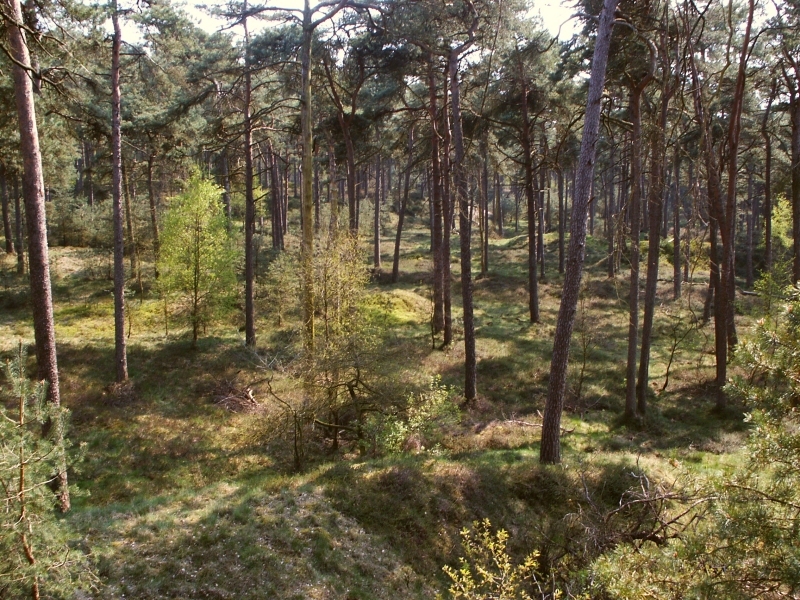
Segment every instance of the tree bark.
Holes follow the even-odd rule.
[[[586,218],[593,176],[600,121],[601,105],[608,56],[617,0],[605,0],[600,19],[592,64],[577,177],[572,208],[571,233],[562,296],[555,333],[548,391],[544,414],[540,451],[540,461],[544,463],[557,463],[561,461],[560,446],[560,425],[565,393],[570,341],[574,324],[585,256]]]
[[[112,70],[111,74],[112,92],[112,128],[111,133],[112,155],[112,185],[113,207],[114,253],[115,362],[116,382],[123,382],[128,379],[127,356],[125,328],[125,288],[124,255],[123,210],[121,131],[120,51],[122,41],[117,2],[114,0],[112,18],[114,33],[112,48]]]
[[[5,250],[7,254],[15,254],[15,249],[11,224],[9,196],[8,192],[7,173],[4,165],[0,165],[0,200],[2,203],[2,209],[3,229],[5,241]]]
[[[244,104],[243,110],[245,173],[245,282],[245,344],[249,347],[255,347],[256,341],[254,295],[255,277],[255,248],[254,244],[255,222],[255,204],[253,188],[253,157],[252,134],[251,99],[252,86],[251,75],[249,33],[247,21],[247,15],[243,20],[245,43]],[[245,0],[243,7],[243,14],[247,14],[247,4]]]
[[[681,252],[680,248],[681,240],[680,224],[681,198],[680,173],[681,167],[681,161],[679,145],[675,144],[674,167],[674,191],[673,214],[673,296],[675,300],[679,299],[682,293],[681,286],[682,282],[681,271]]]
[[[536,214],[537,205],[536,194],[534,187],[534,180],[532,148],[528,102],[528,92],[527,81],[522,75],[522,100],[521,104],[522,114],[522,141],[524,176],[524,183],[527,206],[528,234],[528,266],[529,308],[529,318],[532,323],[538,323],[540,319],[539,310],[537,259]]]
[[[434,69],[433,56],[428,55],[428,89],[429,93],[428,112],[431,129],[431,182],[429,188],[429,194],[432,198],[432,245],[433,267],[433,297],[434,301],[433,330],[437,334],[445,329],[444,314],[444,263],[446,259],[443,252],[444,218],[441,182],[440,148],[438,126],[437,88]]]
[[[405,216],[406,209],[409,196],[410,180],[413,158],[414,129],[412,125],[408,135],[408,145],[407,149],[408,155],[406,166],[404,173],[403,191],[398,212],[398,222],[393,261],[392,277],[391,279],[392,283],[397,283],[399,276],[399,264],[401,239]]]
[[[382,267],[381,262],[381,198],[383,173],[382,162],[380,153],[379,152],[376,159],[375,178],[374,203],[373,236],[373,267],[376,272],[380,272]]]
[[[15,62],[10,68],[12,73],[20,136],[20,147],[23,164],[23,192],[27,219],[29,264],[38,378],[47,381],[47,400],[56,406],[60,405],[60,393],[49,264],[42,164],[34,102],[33,82],[30,75],[31,63],[25,37],[22,12],[19,0],[3,0],[4,6],[3,16],[6,28],[9,52]],[[70,507],[66,465],[59,464],[57,477],[59,505],[62,512],[68,511]],[[62,433],[59,427],[53,434],[61,437]],[[23,252],[20,244],[18,254]]]
[[[469,215],[468,189],[464,163],[465,159],[460,106],[460,87],[458,77],[458,62],[460,54],[467,48],[463,45],[457,50],[451,51],[448,58],[450,82],[452,117],[452,134],[454,150],[454,173],[459,211],[459,227],[462,301],[465,353],[465,400],[472,403],[477,397],[477,376],[475,331],[474,327],[471,250],[471,223]]]
[[[160,250],[160,240],[157,209],[157,202],[153,174],[155,158],[155,154],[150,154],[148,158],[147,172],[148,194],[153,240],[153,246],[155,270],[155,278],[158,279],[159,275],[159,267],[158,269]]]

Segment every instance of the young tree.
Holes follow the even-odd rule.
[[[170,208],[165,215],[162,232],[160,285],[166,296],[173,296],[192,327],[192,346],[196,345],[199,333],[231,296],[236,284],[235,264],[236,256],[230,242],[223,205],[220,201],[222,189],[196,175],[188,182],[184,193],[172,199]]]

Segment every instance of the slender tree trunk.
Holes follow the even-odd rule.
[[[675,300],[681,298],[681,253],[680,249],[681,241],[680,223],[681,199],[680,173],[681,167],[681,161],[679,145],[677,143],[675,147],[674,164],[674,185],[673,220],[673,296]]]
[[[116,382],[123,382],[128,379],[127,356],[125,328],[125,289],[124,256],[122,166],[121,143],[121,107],[120,72],[121,28],[119,24],[117,2],[114,0],[112,17],[114,32],[112,51],[112,181],[113,207],[114,249],[115,358]]]
[[[305,0],[303,16],[303,39],[301,57],[302,85],[301,96],[302,162],[302,188],[301,207],[302,221],[306,224],[303,228],[301,245],[302,297],[304,332],[304,348],[307,354],[313,354],[315,333],[314,314],[315,295],[313,273],[314,229],[310,225],[313,218],[312,161],[313,142],[312,131],[312,117],[311,56],[313,33],[309,0]]]
[[[663,201],[667,188],[665,181],[666,162],[665,158],[665,140],[670,92],[666,84],[662,87],[660,115],[656,130],[652,133],[651,154],[651,183],[648,191],[649,221],[647,267],[644,302],[644,316],[642,326],[642,337],[636,394],[637,398],[637,412],[639,416],[645,416],[647,407],[647,396],[649,388],[649,370],[654,316],[655,312],[660,253],[660,238],[662,221]]]
[[[24,231],[23,220],[24,222],[23,207],[21,204],[22,199],[19,190],[18,178],[15,176],[14,188],[15,210],[15,222],[17,261],[17,274],[22,275],[25,273],[25,250]]]
[[[432,199],[432,226],[433,286],[434,309],[433,320],[433,330],[436,334],[445,328],[444,315],[444,263],[446,259],[443,252],[444,216],[441,188],[441,181],[440,152],[438,124],[437,90],[433,55],[428,55],[428,89],[429,93],[428,114],[431,126],[431,175],[429,189],[429,195]]]
[[[537,195],[537,220],[538,218],[537,229],[538,242],[537,244],[538,258],[540,269],[540,277],[543,281],[545,277],[545,255],[544,232],[545,227],[544,204],[545,189],[547,169],[543,163],[539,170],[539,189]]]
[[[155,270],[155,278],[158,279],[159,275],[159,267],[160,243],[159,228],[157,214],[157,205],[155,187],[153,172],[155,158],[155,154],[150,154],[148,158],[147,171],[148,194],[153,240],[153,246]]]
[[[222,164],[223,196],[223,201],[226,218],[226,227],[229,233],[231,231],[232,217],[231,190],[228,148],[227,147],[223,149],[221,160]]]
[[[442,148],[441,177],[440,181],[442,202],[443,224],[442,245],[440,250],[442,257],[442,287],[444,324],[442,348],[449,347],[453,339],[452,322],[451,261],[451,236],[453,228],[453,212],[455,203],[452,199],[450,191],[451,171],[450,151],[451,137],[448,104],[448,76],[449,64],[445,66],[445,80],[443,88],[442,124],[441,128],[443,139]]]
[[[412,168],[413,158],[414,128],[409,129],[407,150],[408,156],[405,170],[402,195],[398,212],[398,222],[394,253],[392,275],[391,283],[397,283],[399,276],[399,267],[401,239],[409,193],[411,172]]]
[[[566,211],[565,208],[565,195],[563,171],[560,167],[557,171],[558,183],[558,251],[559,255],[558,272],[564,274],[564,266],[565,252],[564,243],[565,223],[564,225]]]
[[[549,386],[544,415],[540,452],[540,461],[544,463],[560,463],[560,425],[565,393],[570,341],[574,324],[585,256],[586,226],[586,217],[591,191],[599,129],[602,97],[608,56],[617,0],[605,0],[601,12],[591,71],[576,185],[573,199],[571,227],[567,266],[555,334],[549,381]]]
[[[255,278],[255,248],[254,244],[255,224],[255,204],[253,188],[253,154],[251,104],[251,95],[252,89],[250,63],[250,40],[246,15],[243,21],[245,40],[244,106],[243,111],[245,174],[245,221],[244,225],[245,233],[245,344],[249,347],[255,347],[256,343],[254,294]],[[243,6],[243,14],[247,13],[247,1]]]
[[[28,238],[29,265],[38,379],[47,381],[47,400],[56,406],[60,405],[60,394],[49,265],[42,165],[35,111],[33,83],[29,74],[31,63],[25,37],[22,12],[19,0],[4,0],[3,16],[6,28],[9,53],[14,61],[10,68],[14,82],[14,90],[20,136],[20,148],[23,165],[23,193],[25,202]],[[57,477],[59,505],[62,512],[69,511],[70,505],[66,464],[59,464]],[[54,432],[59,438],[63,435],[60,428]],[[22,245],[18,243],[18,254],[22,254]],[[56,443],[60,444],[64,441],[57,438]]]
[[[2,203],[2,209],[3,229],[5,241],[5,250],[7,254],[14,254],[15,252],[11,223],[10,208],[6,170],[4,166],[0,164],[0,200]]]
[[[615,225],[615,187],[614,182],[615,174],[615,157],[616,153],[613,143],[610,150],[610,164],[611,162],[608,190],[608,205],[606,217],[608,242],[608,250],[607,275],[609,279],[613,279],[615,275],[614,246],[615,236],[614,237]]]
[[[757,204],[753,192],[753,174],[752,169],[748,168],[747,187],[747,205],[749,210],[746,216],[746,234],[747,238],[746,257],[746,287],[752,290],[754,282],[753,253],[754,237],[754,230],[757,217]]]
[[[792,218],[793,256],[793,281],[800,281],[800,90],[793,92],[790,100],[791,134],[791,196]]]
[[[528,235],[528,266],[529,308],[529,318],[532,323],[538,323],[540,319],[539,310],[537,263],[536,209],[537,209],[536,193],[534,188],[533,155],[530,120],[528,106],[528,85],[520,64],[520,78],[522,85],[521,111],[522,115],[522,136],[521,143],[523,152],[524,184],[527,207]]]
[[[448,59],[450,80],[452,116],[452,133],[454,149],[454,172],[459,212],[459,222],[463,318],[465,345],[465,398],[469,403],[477,398],[477,379],[475,333],[474,327],[471,252],[471,224],[469,216],[468,189],[464,163],[465,159],[460,106],[460,87],[458,79],[458,63],[460,52],[451,51]]]
[[[376,161],[375,176],[373,234],[373,267],[376,272],[380,272],[382,267],[381,262],[381,198],[383,173],[382,162],[379,152]]]
[[[128,250],[131,269],[131,278],[137,277],[138,271],[135,232],[133,224],[132,203],[132,198],[135,199],[135,189],[129,180],[127,170],[123,161],[122,166],[122,185],[124,202],[126,226],[128,239]]]
[[[772,152],[771,137],[768,127],[770,117],[771,107],[775,97],[777,84],[774,80],[773,82],[768,102],[764,115],[761,127],[761,134],[764,140],[765,148],[764,177],[764,218],[765,240],[765,267],[767,272],[771,272],[772,268],[772,197],[771,186]]]
[[[625,418],[630,421],[636,417],[636,359],[638,347],[639,321],[639,266],[640,258],[639,245],[641,225],[640,211],[642,202],[641,174],[642,166],[641,95],[645,87],[637,85],[631,91],[630,103],[631,119],[633,124],[631,140],[631,163],[632,189],[629,207],[630,225],[630,274],[629,307],[628,348],[627,356]]]

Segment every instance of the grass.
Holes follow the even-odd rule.
[[[634,428],[622,424],[627,321],[627,273],[610,280],[605,276],[605,240],[589,238],[584,292],[573,342],[563,437],[563,465],[538,465],[538,440],[562,280],[557,271],[557,239],[547,234],[546,275],[540,282],[541,323],[531,325],[527,312],[526,238],[511,229],[506,237],[489,239],[489,275],[475,280],[479,402],[463,411],[461,425],[446,431],[438,449],[380,457],[361,453],[347,443],[335,454],[320,439],[312,440],[306,471],[293,474],[286,438],[264,436],[264,424],[278,407],[264,388],[264,361],[291,356],[298,342],[296,315],[288,310],[280,327],[275,314],[262,309],[258,321],[259,356],[244,350],[238,314],[209,328],[192,350],[188,332],[172,324],[166,336],[161,301],[152,293],[129,300],[129,367],[133,386],[122,393],[113,386],[113,308],[104,250],[53,248],[55,307],[63,402],[72,410],[71,441],[84,447],[84,459],[76,464],[70,480],[84,491],[64,521],[95,558],[102,584],[95,598],[432,598],[447,585],[440,566],[457,563],[460,528],[485,516],[511,533],[510,551],[517,559],[538,548],[543,568],[553,573],[579,570],[588,558],[575,516],[585,512],[588,498],[602,506],[615,507],[639,470],[663,479],[731,471],[740,465],[747,429],[740,405],[721,416],[712,412],[713,341],[709,326],[688,332],[674,354],[669,386],[661,393],[672,339],[683,332],[675,327],[702,308],[700,293],[689,288],[681,302],[671,301],[671,266],[663,266],[651,372],[650,415]],[[389,403],[425,387],[432,375],[441,375],[444,384],[460,388],[464,374],[456,247],[453,255],[455,343],[446,350],[432,350],[429,241],[422,222],[412,222],[402,248],[399,284],[391,285],[381,276],[371,284],[367,312],[383,333],[369,367],[370,382]],[[16,275],[13,257],[0,256],[0,356],[8,356],[18,343],[33,344],[26,280]],[[268,415],[228,412],[214,401],[222,384],[251,388]],[[279,394],[300,395],[283,370],[275,369],[272,385]],[[388,271],[393,234],[388,223],[384,245]],[[744,332],[753,310],[739,317]]]

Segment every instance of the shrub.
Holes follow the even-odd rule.
[[[57,500],[50,488],[58,471],[65,467],[65,452],[63,443],[58,442],[66,415],[65,410],[46,401],[46,383],[32,384],[25,375],[24,353],[20,350],[13,361],[8,361],[5,366],[8,387],[5,395],[11,402],[0,418],[0,485],[3,495],[0,511],[0,598],[41,597],[68,597],[80,585],[92,586],[94,578],[83,553],[67,545],[64,523],[55,516]],[[42,435],[42,428],[47,422],[50,435]]]

